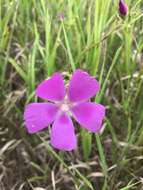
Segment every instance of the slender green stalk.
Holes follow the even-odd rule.
[[[69,59],[71,66],[73,72],[76,68],[74,60],[72,55],[71,50],[68,39],[66,31],[64,25],[64,24],[62,20],[62,26],[64,34],[65,40],[67,51],[69,58]]]

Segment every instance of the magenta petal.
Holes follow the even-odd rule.
[[[99,91],[100,87],[98,81],[94,78],[92,77],[87,73],[79,69],[74,72],[72,77],[70,81],[68,94],[69,96],[70,101],[75,102],[79,101],[83,101],[87,100],[93,96]]]
[[[36,95],[41,98],[46,99],[50,101],[59,101],[63,100],[63,99],[65,96],[65,90],[64,81],[61,74],[60,73],[56,73],[49,79],[44,81],[40,84],[39,85],[36,90]]]
[[[84,102],[86,103],[81,103],[74,107],[72,109],[73,116],[80,125],[81,123],[81,126],[87,129],[92,132],[97,132],[101,129],[102,125],[102,122],[105,116],[105,107],[100,104],[88,102]]]
[[[58,109],[54,104],[50,103],[31,103],[26,106],[24,114],[24,118],[26,127],[29,133],[35,133],[45,128],[46,127],[51,123],[52,123],[56,116]]]
[[[62,114],[56,119],[52,127],[51,136],[51,142],[52,146],[60,150],[70,151],[76,148],[76,137],[74,131],[74,127],[72,121],[68,115],[64,114]]]

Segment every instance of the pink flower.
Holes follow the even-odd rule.
[[[120,0],[119,3],[119,11],[121,15],[125,16],[128,12],[128,7],[126,3],[125,4],[124,0]]]
[[[105,116],[105,108],[102,104],[93,103],[88,100],[93,96],[99,91],[100,87],[98,81],[87,73],[79,69],[74,72],[72,77],[67,88],[64,85],[64,81],[62,76],[60,73],[56,73],[49,79],[44,81],[37,87],[36,91],[36,95],[39,97],[49,101],[50,102],[44,103],[32,103],[26,106],[24,114],[24,118],[26,127],[29,133],[35,133],[45,128],[50,124],[53,123],[51,131],[51,145],[59,150],[63,150],[70,151],[76,148],[77,142],[72,121],[71,116],[84,128],[92,132],[97,132],[101,129],[102,125],[102,121]]]

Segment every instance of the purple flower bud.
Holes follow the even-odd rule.
[[[64,20],[64,16],[65,17],[63,12],[62,12],[57,15],[59,20],[62,21]]]
[[[124,16],[127,15],[128,11],[128,7],[126,3],[125,4],[124,0],[120,0],[119,3],[119,10],[120,14]]]

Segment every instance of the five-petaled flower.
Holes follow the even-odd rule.
[[[90,102],[90,98],[98,92],[100,88],[98,81],[87,73],[79,69],[73,73],[73,74],[68,87],[65,87],[63,78],[60,73],[56,73],[50,78],[44,81],[37,87],[36,91],[36,95],[41,98],[50,101],[43,103],[32,103],[26,106],[24,114],[24,118],[26,127],[29,133],[35,133],[47,127],[48,125],[53,123],[51,131],[51,145],[56,148],[60,150],[70,151],[76,148],[77,142],[72,121],[71,116],[84,128],[92,132],[99,132],[102,126],[102,122],[105,116],[105,107],[100,104]]]
[[[124,0],[120,0],[119,3],[119,10],[120,14],[124,16],[127,15],[128,11],[128,7],[126,3],[125,4]]]

